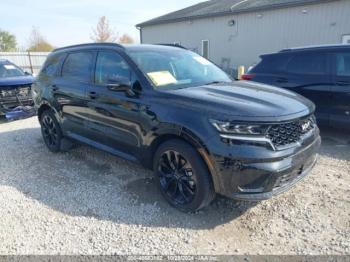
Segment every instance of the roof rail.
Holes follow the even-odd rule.
[[[350,45],[346,44],[330,44],[326,45],[313,45],[309,46],[297,47],[283,49],[279,52],[282,53],[284,52],[299,51],[307,50],[316,49],[335,48],[349,48],[350,46]]]
[[[182,49],[186,49],[187,51],[187,48],[181,45],[176,43],[172,44],[168,43],[157,43],[159,44],[155,44],[158,45],[164,46],[177,47]]]
[[[81,44],[68,46],[55,49],[51,52],[61,51],[62,50],[73,48],[85,47],[92,46],[112,46],[122,48],[124,49],[124,46],[121,45],[116,43],[84,43],[86,44]]]

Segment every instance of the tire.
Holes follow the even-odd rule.
[[[195,148],[183,141],[178,139],[173,139],[162,144],[157,150],[154,156],[153,167],[155,175],[158,179],[160,190],[165,199],[173,206],[184,212],[195,212],[209,205],[215,197],[215,193],[211,177],[207,167],[203,160]]]
[[[63,137],[61,129],[57,120],[52,110],[45,110],[42,114],[40,118],[41,130],[43,138],[43,139],[48,149],[52,152],[56,153],[61,151],[61,146]]]

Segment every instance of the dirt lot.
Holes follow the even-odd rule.
[[[163,201],[152,178],[152,174],[141,167],[86,146],[78,147],[67,153],[53,154],[48,152],[42,141],[39,127],[36,118],[0,124],[0,254],[181,254],[329,254],[350,254],[350,134],[324,131],[322,147],[318,164],[309,176],[290,191],[271,200],[252,205],[219,198],[208,208],[196,214],[183,214],[170,207]]]

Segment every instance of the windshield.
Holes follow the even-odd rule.
[[[6,64],[0,64],[0,78],[4,78],[13,77],[22,76],[26,75],[24,73],[21,69],[14,65],[9,63],[4,63]]]
[[[141,70],[148,78],[155,88],[159,89],[162,88],[182,88],[220,82],[232,82],[225,72],[224,72],[212,63],[199,55],[190,51],[172,48],[173,49],[145,50],[130,50],[128,53]]]

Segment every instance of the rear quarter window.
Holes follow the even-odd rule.
[[[48,57],[42,70],[41,71],[40,75],[43,76],[48,76],[50,77],[57,76],[59,73],[60,66],[62,61],[65,56],[65,54],[59,54],[57,55],[52,55]]]
[[[280,72],[285,71],[286,66],[290,58],[290,56],[286,54],[275,54],[273,55],[267,55],[261,56],[261,61],[250,71],[253,73],[269,73]]]
[[[65,60],[62,69],[62,77],[68,79],[80,82],[82,82],[86,83],[91,82],[92,70],[94,62],[94,54],[91,52],[78,52],[74,53],[70,53]]]

